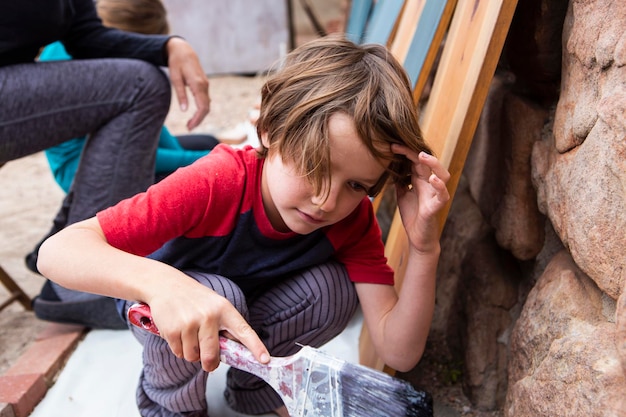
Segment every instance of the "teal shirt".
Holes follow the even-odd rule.
[[[72,183],[77,170],[81,154],[86,141],[86,137],[72,139],[45,150],[45,154],[56,182],[67,194]],[[163,126],[160,134],[156,157],[156,164],[155,173],[160,174],[170,173],[183,166],[187,166],[210,152],[202,150],[188,150],[183,148],[175,137]],[[72,59],[61,42],[55,42],[45,47],[39,57],[39,61],[49,61],[68,60]]]

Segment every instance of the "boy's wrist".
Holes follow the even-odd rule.
[[[438,240],[434,242],[426,245],[421,245],[418,247],[412,244],[409,244],[409,256],[413,255],[421,257],[434,257],[438,258],[441,252],[441,246]]]

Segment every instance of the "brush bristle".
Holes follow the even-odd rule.
[[[341,381],[340,385],[343,404],[343,417],[433,417],[432,397],[426,391],[418,391],[408,382],[360,365],[345,363],[340,372]]]

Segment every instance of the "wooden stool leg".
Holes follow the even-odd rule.
[[[0,312],[14,301],[19,301],[25,309],[29,311],[32,310],[32,305],[30,297],[25,293],[5,271],[1,266],[0,269],[0,282],[9,290],[10,294],[9,298],[0,304]]]

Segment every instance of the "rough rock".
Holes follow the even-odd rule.
[[[527,0],[518,2],[514,17],[506,41],[504,52],[508,66],[516,77],[515,92],[531,97],[539,103],[551,103],[558,98],[561,75],[561,39],[563,22],[568,6],[568,0]]]
[[[624,291],[618,300],[617,304],[616,313],[616,324],[617,328],[616,335],[616,347],[620,357],[623,370],[626,376],[626,291]]]
[[[530,160],[533,144],[541,138],[541,133],[548,116],[548,111],[512,94],[507,96],[503,111],[503,136],[508,137],[510,141],[510,153],[507,159],[509,166],[509,173],[503,198],[491,222],[496,230],[496,238],[501,247],[509,250],[517,259],[524,260],[533,259],[540,251],[544,241],[543,229],[545,220],[537,208],[536,193],[532,185],[531,177]]]
[[[467,320],[464,361],[464,390],[474,405],[480,409],[492,410],[503,406],[507,390],[507,375],[508,345],[513,320],[510,312],[518,301],[518,281],[519,275],[516,264],[510,255],[498,248],[494,240],[485,239],[474,246],[473,250],[468,254],[467,265],[463,280],[465,300],[465,315]]]
[[[505,409],[505,417],[522,416],[544,417],[563,416],[618,416],[626,412],[623,408],[623,396],[626,391],[626,381],[615,342],[618,335],[615,320],[615,302],[604,294],[575,264],[565,250],[555,256],[529,295],[511,337],[511,357],[509,368],[509,387]]]
[[[460,353],[463,349],[457,335],[461,327],[460,306],[457,300],[462,289],[460,284],[464,278],[463,266],[469,250],[490,233],[490,228],[485,222],[477,205],[471,197],[465,177],[461,177],[441,239],[442,250],[437,273],[438,279],[436,292],[436,305],[431,326],[431,335],[438,337],[450,336],[448,343],[452,349]]]
[[[616,314],[616,348],[621,361],[621,364],[624,375],[626,375],[626,291],[623,291],[617,303]],[[618,405],[618,409],[622,410],[626,410],[626,395],[623,395],[621,401]]]
[[[544,218],[537,208],[536,193],[532,185],[530,167],[530,159],[534,142],[540,140],[542,131],[548,117],[548,111],[512,91],[512,75],[501,71],[493,80],[477,131],[474,137],[464,172],[469,184],[472,195],[479,205],[483,215],[495,230],[497,240],[500,246],[510,251],[517,259],[526,260],[534,258],[541,249],[544,241],[543,231],[544,225]]]
[[[535,143],[532,156],[534,185],[537,189],[539,209],[549,217],[556,231],[579,267],[597,283],[599,287],[614,299],[618,298],[624,286],[626,274],[626,191],[626,69],[621,63],[626,38],[626,2],[606,0],[572,1],[564,29],[564,42],[566,49],[564,53],[562,91],[554,119],[553,136],[547,135],[543,141]]]

